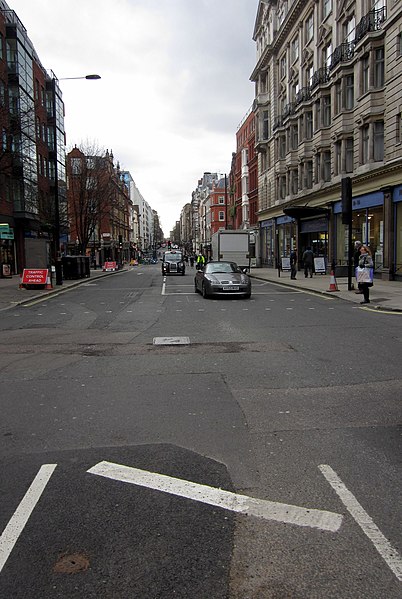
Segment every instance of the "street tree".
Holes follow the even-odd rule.
[[[85,254],[90,242],[98,242],[103,222],[109,218],[115,202],[113,156],[93,143],[88,142],[79,148],[75,146],[67,155],[67,172],[68,178],[67,205],[71,239],[76,239],[77,248],[81,254]]]

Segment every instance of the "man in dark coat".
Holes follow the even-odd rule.
[[[314,254],[310,247],[307,247],[302,256],[304,267],[304,272],[306,279],[308,276],[309,273],[311,279],[313,275]]]

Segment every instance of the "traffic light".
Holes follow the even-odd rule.
[[[342,224],[349,225],[352,218],[352,186],[350,177],[344,177],[341,181],[341,190],[342,212]]]

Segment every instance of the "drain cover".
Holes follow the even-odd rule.
[[[83,571],[87,570],[89,566],[89,560],[86,555],[80,554],[70,554],[68,555],[63,555],[59,558],[54,567],[54,572],[68,574],[74,574]]]
[[[190,341],[189,337],[156,337],[154,338],[153,339],[153,344],[156,345],[189,345]]]

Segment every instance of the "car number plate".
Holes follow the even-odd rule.
[[[223,290],[226,291],[237,291],[239,290],[239,286],[227,285],[229,286],[223,286]]]

